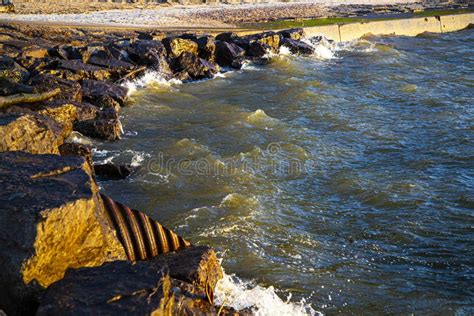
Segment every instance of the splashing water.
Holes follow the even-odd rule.
[[[234,275],[229,275],[224,272],[224,277],[217,283],[215,294],[215,303],[218,305],[230,306],[238,310],[250,308],[255,315],[260,316],[285,316],[322,315],[321,313],[314,310],[311,305],[307,303],[304,298],[299,302],[291,302],[291,293],[288,297],[286,301],[282,300],[277,294],[272,286],[266,287],[256,285],[251,282],[247,282],[240,279]]]
[[[206,244],[227,255],[223,265],[228,272],[217,288],[217,301],[238,308],[252,308],[262,315],[332,314],[472,314],[472,261],[473,193],[474,112],[472,43],[474,31],[418,37],[370,37],[346,43],[307,39],[316,48],[313,56],[293,56],[283,47],[269,66],[249,65],[242,71],[232,71],[214,79],[176,86],[153,75],[133,87],[145,87],[135,94],[130,106],[121,109],[126,136],[118,143],[101,142],[95,154],[100,160],[112,157],[114,162],[130,163],[136,153],[146,153],[138,171],[123,181],[100,182],[109,195],[149,214],[197,244]],[[168,174],[151,168],[149,162],[161,156],[168,162],[174,159],[174,166]],[[187,161],[192,169],[205,172],[179,172],[175,162]],[[229,161],[237,162],[229,173],[213,172]],[[289,172],[293,160],[302,166],[301,172]],[[163,87],[146,82],[163,82]]]

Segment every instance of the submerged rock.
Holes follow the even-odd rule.
[[[83,158],[52,155],[33,155],[22,152],[0,153],[0,202],[2,206],[2,213],[0,217],[0,269],[0,278],[2,282],[0,289],[0,307],[10,314],[32,314],[38,303],[39,296],[46,287],[62,278],[67,269],[102,265],[105,261],[126,260],[126,255],[109,222],[99,196],[97,188],[89,165]]]
[[[130,175],[134,171],[133,167],[129,164],[119,164],[119,165],[112,163],[106,163],[104,164],[97,164],[93,165],[96,176],[115,180],[124,179]]]
[[[62,144],[65,136],[62,128],[55,120],[38,114],[27,114],[12,113],[0,115],[0,152],[9,151],[14,151],[19,150],[35,154],[41,154],[50,153],[55,154],[59,153],[58,146]]]
[[[147,315],[217,315],[218,311],[212,304],[212,293],[217,282],[222,276],[221,268],[213,251],[207,247],[193,247],[177,253],[170,253],[158,256],[152,259],[132,264],[128,262],[120,261],[105,264],[101,267],[72,270],[68,271],[65,277],[48,288],[36,315],[68,315],[85,314],[118,315],[124,314]]]

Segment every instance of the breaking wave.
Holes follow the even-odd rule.
[[[217,305],[230,306],[238,310],[249,309],[256,315],[260,316],[299,315],[323,315],[313,309],[312,306],[303,299],[299,302],[292,302],[289,294],[286,300],[281,299],[277,294],[273,286],[265,287],[255,284],[252,282],[244,281],[233,275],[229,275],[224,272],[224,277],[217,283],[215,295],[215,300]]]
[[[161,72],[157,71],[147,71],[144,75],[138,78],[124,82],[123,86],[127,87],[129,90],[128,94],[130,95],[134,93],[139,89],[152,85],[164,86],[169,87],[169,86],[182,84],[182,81],[177,79],[167,79]]]

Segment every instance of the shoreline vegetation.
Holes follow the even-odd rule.
[[[74,27],[63,28],[4,23],[0,35],[0,182],[2,189],[0,201],[4,207],[0,220],[1,255],[0,276],[4,285],[0,291],[0,307],[8,314],[45,314],[99,313],[180,314],[251,315],[251,307],[238,311],[228,306],[214,306],[214,293],[217,282],[223,277],[222,269],[214,251],[210,247],[194,245],[144,214],[103,196],[95,178],[122,179],[134,171],[131,165],[94,164],[92,156],[93,140],[118,141],[123,133],[119,115],[121,107],[127,106],[128,90],[122,83],[142,77],[148,71],[158,72],[166,80],[176,79],[185,82],[214,78],[217,73],[239,69],[247,62],[265,66],[271,62],[270,53],[276,54],[283,47],[295,55],[307,56],[313,54],[317,43],[324,40],[322,36],[303,41],[304,29],[296,28],[276,32],[270,31],[241,36],[232,32],[224,32],[215,36],[188,32],[165,32],[158,30],[105,30]]]
[[[244,29],[257,30],[270,30],[290,28],[300,28],[340,24],[357,23],[357,22],[364,23],[379,21],[386,21],[400,19],[408,19],[422,17],[431,17],[453,15],[469,13],[474,13],[474,8],[465,8],[461,9],[430,10],[405,14],[399,14],[387,17],[380,15],[369,17],[333,17],[309,19],[293,19],[289,20],[254,23],[242,24],[238,26]]]

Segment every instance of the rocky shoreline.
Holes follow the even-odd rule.
[[[96,176],[111,179],[124,178],[133,171],[129,166],[103,165],[93,164],[92,147],[77,141],[83,136],[108,141],[119,141],[122,132],[119,114],[122,107],[127,105],[128,90],[122,83],[138,78],[148,71],[158,72],[166,79],[177,79],[186,82],[214,77],[217,73],[241,68],[247,61],[262,65],[269,63],[268,53],[277,53],[282,45],[295,54],[313,54],[313,46],[301,41],[303,29],[263,33],[241,37],[233,33],[224,33],[214,36],[199,34],[168,34],[157,31],[109,31],[74,29],[61,29],[10,24],[3,24],[0,36],[0,174],[2,213],[0,217],[0,277],[1,281],[0,308],[9,315],[36,313],[40,315],[88,313],[178,314],[238,315],[252,313],[246,310],[238,312],[227,306],[213,306],[213,292],[223,273],[214,251],[208,247],[193,245],[141,212],[129,208],[106,197],[96,184]]]

